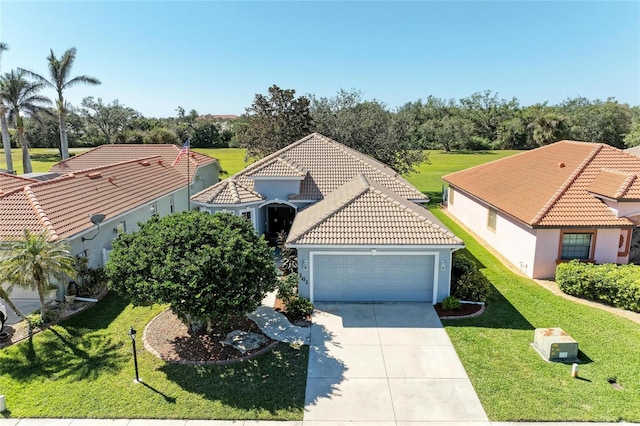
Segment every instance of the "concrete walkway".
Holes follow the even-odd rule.
[[[488,419],[465,371],[432,305],[421,303],[344,304],[317,304],[311,335],[311,342],[305,401],[304,425],[313,426],[353,422],[383,426],[423,423],[444,422],[451,426],[458,424],[488,424]]]

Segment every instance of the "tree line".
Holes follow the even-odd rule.
[[[231,122],[217,116],[203,115],[177,107],[175,117],[161,118],[146,117],[116,100],[105,102],[100,98],[86,97],[77,108],[64,100],[64,91],[79,84],[100,85],[98,78],[83,75],[70,77],[76,54],[74,47],[58,58],[52,50],[47,58],[48,78],[34,72],[18,68],[0,76],[0,120],[8,170],[13,168],[8,147],[22,147],[23,170],[31,171],[29,147],[57,147],[62,159],[68,158],[68,147],[92,147],[107,143],[133,143],[142,144],[165,143],[181,144],[188,136],[193,147],[245,147],[248,157],[263,157],[314,131],[321,133],[373,157],[403,173],[414,169],[417,164],[428,160],[426,150],[446,150],[531,149],[564,139],[604,143],[620,148],[640,145],[640,107],[618,102],[614,98],[590,100],[583,97],[569,98],[558,104],[539,103],[523,107],[516,98],[503,99],[489,89],[457,100],[429,96],[393,109],[378,100],[367,100],[359,90],[340,90],[334,97],[318,97],[312,94],[297,96],[295,90],[271,86],[265,94],[256,94],[253,102],[241,117]],[[57,94],[53,101],[40,93],[48,87]],[[0,53],[9,47],[0,42]]]
[[[377,100],[365,100],[359,90],[341,90],[333,97],[295,96],[295,90],[279,88],[276,84],[268,89],[268,95],[256,95],[253,103],[235,125],[235,142],[248,149],[247,155],[253,157],[264,156],[311,132],[316,131],[369,155],[403,173],[413,170],[417,164],[427,160],[425,150],[446,150],[531,149],[565,139],[604,143],[620,148],[640,145],[640,107],[621,103],[612,98],[594,101],[581,97],[568,99],[557,105],[542,103],[522,107],[517,99],[502,99],[492,91],[477,92],[460,100],[431,97],[406,104],[394,110]]]

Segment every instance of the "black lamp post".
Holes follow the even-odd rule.
[[[132,327],[130,327],[128,334],[131,339],[132,343],[134,360],[135,372],[135,378],[134,383],[140,383],[141,381],[139,377],[138,368],[137,358],[136,345],[135,339],[137,331]]]

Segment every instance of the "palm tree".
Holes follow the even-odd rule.
[[[29,153],[29,147],[24,130],[24,114],[28,115],[38,121],[40,113],[49,113],[45,106],[50,105],[51,101],[47,98],[37,93],[44,88],[44,84],[39,82],[31,82],[25,79],[25,70],[7,72],[0,80],[0,97],[8,111],[9,122],[14,123],[17,130],[18,139],[22,148],[22,154],[23,172],[28,173],[32,172],[31,163]]]
[[[70,78],[71,69],[76,57],[76,48],[70,48],[58,59],[51,48],[49,57],[47,57],[50,79],[48,80],[40,75],[30,71],[25,70],[30,76],[49,87],[55,89],[57,93],[56,106],[59,119],[60,141],[60,153],[63,161],[68,158],[68,142],[66,130],[66,118],[67,110],[63,95],[65,89],[81,84],[98,85],[102,83],[96,78],[84,75],[74,77]]]
[[[54,238],[47,232],[33,233],[28,230],[24,230],[23,239],[7,243],[6,248],[0,255],[0,275],[3,280],[22,287],[37,290],[41,305],[40,312],[42,320],[46,317],[45,294],[50,284],[50,277],[62,280],[68,277],[74,277],[76,272],[75,268],[76,260],[71,254],[66,241]]]
[[[8,125],[7,121],[6,116],[7,111],[5,106],[0,96],[0,125],[2,137],[3,148],[4,148],[8,172],[13,170],[13,165],[11,153],[11,149],[10,138],[8,130]],[[9,49],[6,43],[0,42],[0,58],[2,53],[3,52]]]

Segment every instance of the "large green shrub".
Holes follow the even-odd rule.
[[[113,290],[139,304],[158,303],[170,304],[172,311],[194,331],[206,324],[226,324],[256,309],[261,303],[266,293],[275,289],[277,273],[270,248],[262,237],[258,237],[251,223],[242,217],[226,214],[211,214],[194,211],[176,213],[162,218],[155,216],[141,226],[139,231],[122,235],[113,242],[113,249],[105,269]]]
[[[600,302],[623,309],[640,312],[640,266],[607,264],[598,265],[572,260],[572,261],[560,264],[556,270],[556,281],[560,289],[566,293],[578,297]]]
[[[484,275],[479,271],[475,262],[463,254],[456,253],[453,257],[452,262],[452,277],[451,294],[455,297],[461,300],[467,301],[486,302],[490,291],[491,285]]]

